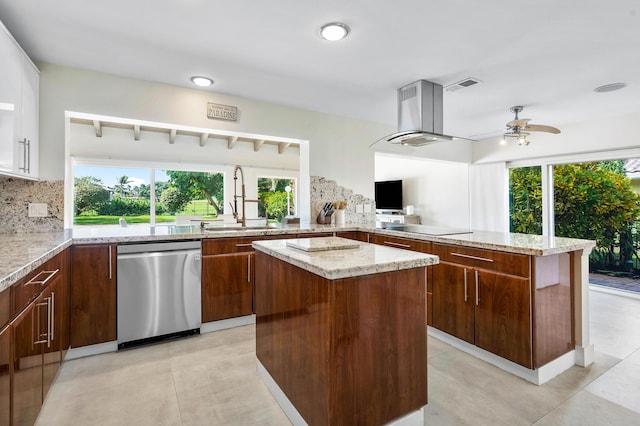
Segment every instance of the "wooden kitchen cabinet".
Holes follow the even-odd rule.
[[[116,304],[117,248],[115,244],[100,244],[96,245],[79,245],[72,248],[71,286],[70,343],[72,348],[113,341],[117,339],[116,314]]]
[[[358,231],[341,231],[336,233],[336,236],[339,237],[355,240],[363,242],[370,242],[370,234],[366,232]]]
[[[428,241],[418,240],[378,234],[370,234],[368,237],[369,242],[376,244],[402,249],[416,251],[428,254],[433,254],[433,244]],[[425,307],[426,311],[426,325],[433,326],[433,294],[432,290],[433,272],[433,267],[429,267],[427,270],[427,278],[426,303]]]
[[[438,329],[511,361],[533,369],[532,346],[532,332],[530,261],[529,256],[476,249],[434,244],[434,253],[441,257],[441,263],[433,267],[433,326]]]
[[[11,396],[10,378],[11,372],[11,332],[12,328],[9,326],[0,326],[0,425],[10,425],[10,404]]]
[[[13,354],[12,407],[12,425],[30,425],[34,424],[40,410],[43,400],[43,347],[47,344],[48,312],[49,291],[45,291],[34,301],[12,322],[13,334],[12,342]]]
[[[250,253],[233,253],[213,256],[203,256],[202,271],[203,290],[202,295],[202,323],[253,314],[253,294],[252,263],[254,255]]]
[[[252,242],[267,239],[284,239],[322,237],[332,236],[332,233],[301,233],[296,234],[244,237],[216,238],[202,239],[202,323],[254,314],[254,266],[255,260]]]

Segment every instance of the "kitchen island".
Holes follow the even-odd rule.
[[[258,241],[253,243],[256,253],[255,309],[256,313],[256,349],[259,373],[293,424],[383,424],[400,419],[405,424],[423,424],[422,408],[427,402],[427,345],[425,327],[425,311],[427,266],[439,262],[436,256],[331,237],[324,238]]]

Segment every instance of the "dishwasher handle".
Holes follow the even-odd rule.
[[[176,250],[174,251],[148,252],[130,253],[117,255],[118,260],[129,259],[133,259],[151,257],[161,257],[181,255],[188,255],[196,253],[197,255],[195,260],[199,261],[201,258],[201,250]]]

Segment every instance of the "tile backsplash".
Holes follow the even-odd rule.
[[[0,176],[0,233],[19,233],[54,232],[63,230],[64,218],[64,181],[33,181],[4,176]],[[47,217],[28,217],[28,209],[29,203],[46,203],[48,208]]]
[[[334,180],[328,180],[323,177],[317,176],[311,176],[310,182],[311,190],[311,222],[315,223],[316,217],[326,202],[346,201],[346,225],[374,225],[376,220],[375,211],[375,201],[353,192],[353,190],[340,186]],[[357,211],[357,205],[365,206],[369,205],[371,211]]]

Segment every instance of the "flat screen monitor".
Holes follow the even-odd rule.
[[[375,182],[375,196],[376,210],[387,211],[402,211],[403,209],[402,180],[394,180],[392,181],[383,181]]]

